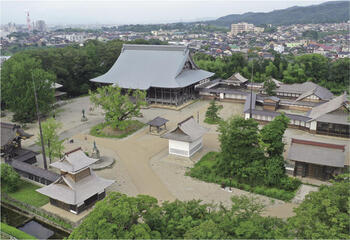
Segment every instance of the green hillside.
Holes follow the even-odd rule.
[[[208,21],[206,22],[214,25],[229,27],[232,23],[245,22],[252,23],[256,25],[266,24],[283,25],[298,24],[315,23],[335,23],[344,22],[349,20],[350,2],[346,1],[335,1],[333,2],[328,2],[317,5],[313,5],[305,7],[297,7],[297,6],[281,10],[276,10],[271,12],[265,13],[254,13],[250,12],[242,14],[233,14],[225,16],[213,21]]]

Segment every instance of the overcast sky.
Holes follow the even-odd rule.
[[[109,1],[74,0],[68,1],[58,0],[34,1],[28,0],[24,1],[14,0],[1,0],[1,24],[5,24],[11,22],[22,24],[26,24],[26,18],[25,11],[29,10],[31,21],[39,20],[43,20],[48,24],[110,24],[161,23],[194,20],[203,20],[203,18],[215,18],[231,14],[238,14],[248,12],[266,12],[278,9],[282,9],[293,6],[306,6],[325,2],[325,0],[304,1],[300,0],[295,1],[291,0],[280,0],[266,1],[260,0],[250,1],[252,0],[240,1],[236,0],[202,1],[197,0],[181,1],[168,0],[156,1],[141,0],[135,1],[117,1],[119,0]]]

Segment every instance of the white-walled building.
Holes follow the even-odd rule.
[[[187,157],[191,157],[195,153],[202,148],[202,142],[203,136],[208,130],[201,126],[194,120],[193,115],[178,124],[177,128],[167,133],[162,136],[164,138],[169,139],[169,154],[172,154]]]

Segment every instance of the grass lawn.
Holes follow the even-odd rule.
[[[201,160],[196,163],[193,168],[192,168],[185,174],[187,175],[200,180],[213,183],[222,184],[226,186],[229,186],[247,191],[286,201],[289,201],[294,198],[296,192],[300,184],[296,183],[297,188],[293,191],[289,191],[275,187],[268,187],[263,185],[253,186],[246,183],[242,183],[237,181],[237,179],[233,178],[231,179],[223,177],[219,175],[215,172],[215,167],[217,159],[219,152],[209,152],[201,158]]]
[[[38,239],[33,236],[26,233],[14,227],[13,227],[1,222],[1,232],[4,232],[16,238],[17,239]]]
[[[221,120],[221,119],[214,120],[207,118],[205,118],[204,122],[208,124],[213,124],[211,125],[218,124],[219,124]]]
[[[114,129],[108,125],[104,123],[101,123],[91,128],[90,133],[92,136],[99,137],[119,138],[124,138],[140,129],[145,126],[145,124],[137,120],[126,120],[130,123],[128,126],[125,130]]]
[[[50,199],[46,196],[39,193],[35,191],[36,189],[40,188],[40,187],[29,182],[23,181],[25,180],[20,180],[21,182],[17,191],[11,193],[7,192],[6,193],[6,194],[15,199],[28,204],[32,205],[36,207],[40,207],[48,203]]]

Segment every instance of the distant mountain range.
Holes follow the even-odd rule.
[[[242,14],[233,14],[222,17],[212,21],[205,21],[207,23],[219,26],[230,27],[231,23],[245,22],[252,23],[255,25],[269,24],[278,25],[303,24],[310,23],[335,23],[344,22],[349,20],[350,2],[348,1],[335,1],[331,2],[327,2],[317,5],[313,5],[304,7],[300,7],[296,6],[281,10],[275,10],[270,12],[264,13],[258,13],[250,12]]]

